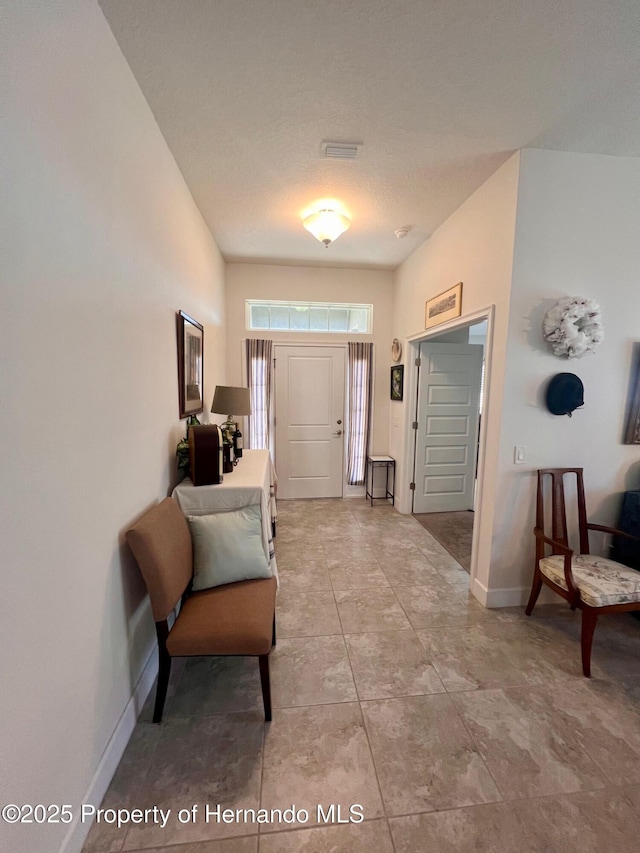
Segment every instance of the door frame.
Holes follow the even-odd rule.
[[[483,412],[486,413],[490,406],[495,306],[492,304],[487,307],[418,333],[407,339],[407,361],[405,369],[405,390],[407,394],[407,416],[405,426],[405,460],[404,470],[399,478],[400,487],[403,493],[403,504],[413,509],[414,492],[410,488],[415,469],[416,433],[412,426],[417,416],[418,390],[418,367],[416,363],[422,342],[435,339],[446,333],[487,321],[487,333],[484,356],[485,362],[483,404]],[[488,418],[484,413],[480,425],[478,455],[477,496],[473,530],[470,570],[470,584],[472,587],[477,573],[477,557],[483,507],[483,501]]]

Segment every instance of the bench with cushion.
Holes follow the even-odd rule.
[[[275,615],[276,579],[272,577],[244,580],[192,592],[194,569],[192,539],[188,523],[174,499],[166,498],[143,516],[125,535],[142,573],[149,595],[158,638],[159,670],[153,721],[157,723],[161,721],[173,657],[219,655],[258,656],[265,715],[265,720],[271,720],[269,654],[275,642]],[[170,628],[170,618],[179,602],[181,606],[176,618]]]

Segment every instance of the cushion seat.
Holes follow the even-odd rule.
[[[277,584],[275,577],[262,579],[248,580],[209,589],[194,593],[186,600],[166,641],[167,649],[171,656],[212,655],[267,655],[272,647],[273,617]]]
[[[596,607],[640,602],[640,572],[603,557],[587,554],[580,554],[572,556],[571,567],[575,585],[579,591],[582,601],[589,606]],[[567,586],[564,571],[564,557],[560,555],[553,555],[541,559],[539,563],[540,571],[551,581],[566,590]]]

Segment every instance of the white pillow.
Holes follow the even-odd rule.
[[[266,578],[271,576],[270,566],[262,543],[262,527],[260,506],[256,505],[228,512],[224,512],[201,516],[188,516],[194,551],[194,578],[192,589],[196,591],[239,581],[256,578]]]

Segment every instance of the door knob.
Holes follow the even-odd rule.
[[[338,436],[342,434],[342,430],[338,430],[334,433],[333,434]]]
[[[338,419],[337,422],[338,425],[341,425],[342,424],[342,420],[340,419]]]

